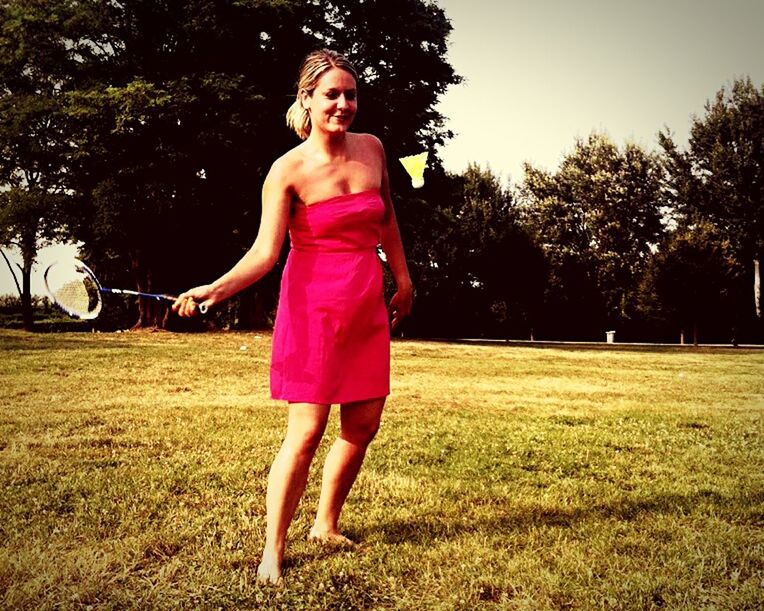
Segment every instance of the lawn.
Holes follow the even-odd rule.
[[[319,493],[320,462],[338,428],[334,417],[290,534],[284,588],[259,587],[254,579],[264,532],[264,493],[269,466],[283,433],[285,408],[267,397],[270,337],[267,333],[171,334],[167,333],[37,334],[0,330],[0,482],[0,608],[17,609],[757,609],[764,607],[764,349],[654,348],[613,345],[475,345],[404,341],[393,343],[393,388],[381,429],[343,514],[343,529],[360,544],[353,550],[330,550],[305,541]]]

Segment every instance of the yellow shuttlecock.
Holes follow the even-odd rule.
[[[428,154],[427,150],[422,153],[401,158],[399,160],[402,164],[411,178],[412,188],[421,188],[424,184],[424,178],[423,176],[426,165]]]

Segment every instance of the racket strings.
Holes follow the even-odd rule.
[[[55,299],[64,306],[74,312],[79,313],[91,313],[97,306],[97,301],[88,287],[86,281],[76,280],[70,280],[59,288],[54,294]]]
[[[50,294],[59,305],[70,314],[80,318],[89,319],[96,317],[101,309],[100,289],[97,283],[90,275],[79,269],[64,269],[56,267],[46,280]]]

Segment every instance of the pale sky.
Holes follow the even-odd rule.
[[[764,0],[435,0],[445,11],[453,26],[448,59],[465,83],[450,88],[439,107],[457,136],[440,150],[447,171],[462,172],[469,162],[476,162],[514,183],[521,181],[523,161],[551,170],[556,169],[563,155],[572,150],[577,137],[586,138],[593,130],[604,131],[620,146],[630,140],[649,150],[657,149],[657,133],[668,125],[681,145],[686,144],[692,115],[703,116],[705,102],[737,77],[750,76],[757,87],[764,85]]]
[[[465,82],[448,90],[439,107],[456,135],[440,152],[447,170],[459,173],[472,161],[489,168],[513,184],[522,180],[522,161],[551,170],[556,169],[563,155],[572,150],[576,137],[586,138],[593,130],[605,131],[620,147],[628,140],[654,150],[658,131],[669,126],[681,146],[686,143],[692,114],[702,115],[705,102],[737,77],[750,76],[757,87],[764,85],[764,0],[437,0],[453,24],[448,59]],[[41,293],[41,270],[56,258],[71,256],[74,250],[48,249],[41,252],[32,287]],[[13,282],[4,261],[0,259],[0,294],[15,293]]]

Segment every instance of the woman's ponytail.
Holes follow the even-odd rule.
[[[286,120],[287,126],[291,129],[303,140],[307,139],[311,130],[311,125],[310,116],[308,110],[304,108],[298,94],[297,98],[289,108],[286,114]]]

